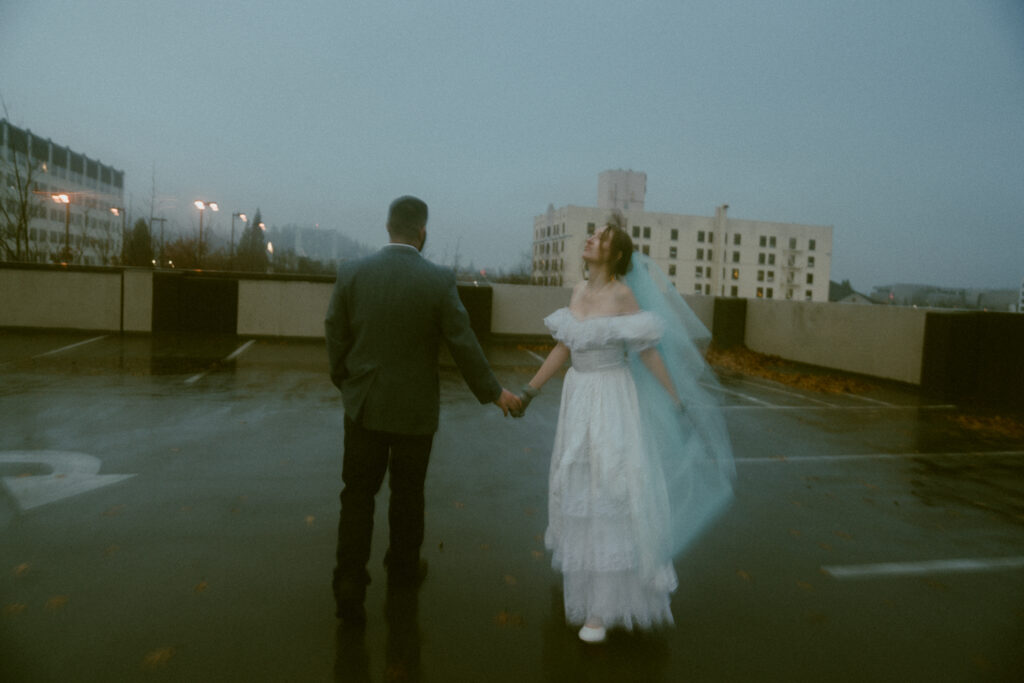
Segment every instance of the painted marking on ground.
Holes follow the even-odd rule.
[[[844,392],[842,395],[850,398],[859,400],[886,407],[895,407],[897,404],[892,403],[869,397],[852,394]]]
[[[899,562],[851,565],[829,565],[821,567],[822,571],[838,579],[864,579],[906,576],[919,576],[940,573],[957,573],[1024,569],[1024,555],[1014,557],[988,558],[964,558],[908,562]]]
[[[858,406],[837,406],[833,407],[817,406],[790,406],[767,404],[763,406],[741,405],[725,405],[721,406],[723,410],[767,410],[808,412],[835,411],[870,411],[874,412],[908,410],[918,411],[941,410],[954,410],[958,407],[952,404],[932,405],[902,405],[876,406],[872,405]]]
[[[254,345],[256,340],[250,340],[242,345],[227,356],[220,362],[228,362],[237,358]],[[211,372],[212,368],[210,370],[206,370],[190,377],[183,382],[187,385],[191,385],[194,384]]]
[[[20,464],[24,465],[39,464],[53,470],[48,474],[41,475],[7,476],[2,478],[2,484],[13,498],[21,511],[32,509],[92,490],[113,484],[135,476],[134,474],[98,474],[102,463],[99,458],[83,453],[59,451],[9,451],[0,453],[0,463]]]
[[[107,335],[102,335],[56,349],[32,356],[33,359],[40,358],[61,353],[68,350],[104,339]]]
[[[532,351],[525,349],[524,349],[529,355],[538,361],[542,363],[546,359],[538,354],[537,354]]]
[[[778,393],[792,397],[797,399],[830,407],[840,407],[838,404],[832,403],[791,391],[789,391],[773,385],[761,382],[757,382],[747,378],[738,380],[738,381],[764,390]]]
[[[727,395],[735,396],[754,403],[761,407],[775,407],[773,404],[737,391],[714,385],[701,382],[700,385],[709,390],[718,391]]]
[[[809,456],[742,457],[735,458],[735,462],[741,464],[796,464],[816,462],[836,462],[860,460],[896,460],[916,458],[971,457],[1024,457],[1024,451],[973,451],[971,452],[897,453],[819,455]]]

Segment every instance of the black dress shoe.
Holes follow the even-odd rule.
[[[345,625],[355,627],[361,627],[365,625],[366,621],[366,615],[365,608],[362,601],[351,599],[343,599],[337,601],[336,615]]]

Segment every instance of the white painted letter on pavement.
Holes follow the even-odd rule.
[[[102,463],[99,458],[83,453],[60,451],[0,451],[0,463],[26,464],[41,464],[53,470],[50,474],[22,476],[6,476],[2,478],[3,485],[13,498],[21,511],[25,511],[131,478],[135,474],[98,474]]]

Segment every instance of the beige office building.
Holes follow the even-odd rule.
[[[21,260],[36,262],[60,260],[66,244],[73,264],[104,265],[113,263],[120,256],[123,228],[128,228],[124,215],[124,172],[111,167],[0,119],[0,198],[11,211],[18,200],[17,186],[25,184],[27,162],[32,168],[31,184],[29,188],[30,219],[26,245],[22,246]],[[15,236],[7,234],[8,226],[3,225],[4,250],[0,257],[10,259]]]
[[[733,297],[828,301],[832,245],[832,227],[728,218],[728,206],[717,207],[713,217],[644,212],[646,173],[617,170],[600,174],[598,207],[567,206],[556,209],[553,205],[534,219],[533,262],[533,283],[540,285],[571,287],[586,277],[581,253],[586,239],[604,224],[612,210],[620,210],[624,215],[636,249],[649,256],[660,265],[680,292]]]

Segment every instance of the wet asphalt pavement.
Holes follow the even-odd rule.
[[[0,681],[854,681],[1024,681],[1024,442],[959,426],[956,407],[931,403],[906,388],[886,387],[861,396],[812,393],[749,377],[724,376],[724,403],[737,459],[737,499],[713,530],[676,562],[681,584],[672,601],[677,627],[645,635],[613,633],[605,646],[583,646],[561,616],[560,580],[543,548],[548,457],[554,433],[560,380],[553,380],[522,420],[505,419],[494,406],[479,406],[451,368],[444,370],[442,418],[428,475],[426,556],[431,572],[419,592],[386,596],[381,563],[386,544],[386,486],[379,498],[365,634],[337,627],[330,588],[340,485],[342,417],[339,395],[328,380],[322,343],[224,338],[0,332]],[[500,379],[512,389],[526,381],[538,363],[529,350],[506,343],[486,349]]]

